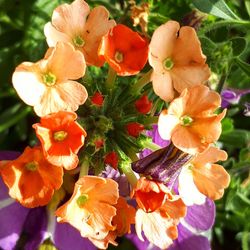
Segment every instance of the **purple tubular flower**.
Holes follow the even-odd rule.
[[[233,89],[226,89],[221,92],[222,102],[221,107],[224,108],[228,107],[231,104],[238,104],[242,96],[250,93],[250,89],[243,90]]]
[[[180,171],[182,166],[189,162],[192,158],[192,156],[186,153],[185,153],[178,149],[171,143],[169,146],[163,148],[158,150],[143,158],[137,161],[132,163],[132,169],[136,172],[140,174],[144,174],[146,176],[150,176],[154,180],[159,181],[164,183],[173,184]]]

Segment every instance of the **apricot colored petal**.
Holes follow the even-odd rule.
[[[157,61],[163,62],[166,58],[171,57],[173,49],[174,48],[177,37],[177,33],[180,27],[178,22],[174,21],[168,21],[168,22],[164,24],[157,28],[153,34],[149,47],[149,63],[156,71],[157,69],[157,64],[155,64],[155,61],[159,60]]]
[[[179,197],[172,201],[170,200],[166,200],[166,201],[160,209],[161,213],[166,213],[166,217],[174,219],[179,219],[180,217],[184,217],[186,215],[187,209],[185,205],[180,197]]]
[[[178,189],[180,197],[181,197],[184,202],[187,206],[191,206],[195,204],[198,205],[204,204],[206,200],[206,196],[201,193],[197,188],[195,184],[194,185],[193,175],[192,171],[187,167],[184,167],[181,172],[178,179],[179,183]]]
[[[198,85],[189,90],[189,91],[186,97],[187,99],[186,106],[185,110],[186,114],[193,116],[202,116],[213,113],[215,109],[216,109],[220,106],[221,100],[220,96],[217,92],[209,90],[209,88],[203,85]]]
[[[52,134],[51,136],[51,131],[47,128],[45,128],[41,126],[38,124],[33,124],[32,128],[33,127],[35,129],[37,137],[38,137],[42,144],[43,149],[45,152],[49,150],[52,145],[51,138]]]
[[[46,90],[46,86],[42,83],[40,75],[41,73],[38,65],[33,63],[25,62],[21,64],[16,68],[12,78],[13,85],[21,99],[27,104],[33,106],[39,103],[41,98]]]
[[[207,164],[205,165],[197,167],[195,165],[192,169],[193,171],[194,181],[199,191],[211,199],[214,200],[220,199],[223,195],[224,193],[224,189],[228,187],[230,180],[230,176],[222,166],[215,164]]]
[[[179,35],[176,41],[175,46],[173,50],[173,55],[172,55],[175,65],[181,66],[185,66],[195,64],[204,64],[206,59],[206,56],[202,53],[200,41],[199,41],[198,37],[194,28],[186,26],[182,27],[181,27],[179,31]]]
[[[71,37],[72,37],[76,34],[83,32],[84,26],[88,15],[90,10],[88,4],[83,0],[76,0],[70,4],[63,4],[59,6],[53,11],[52,18],[52,23],[58,31],[65,33]]]
[[[155,72],[153,72],[151,76],[152,83],[153,85],[153,89],[156,95],[160,96],[159,97],[167,102],[171,101],[174,97],[174,91],[170,74],[167,72],[164,74],[159,74]]]
[[[65,33],[59,31],[50,23],[52,22],[49,22],[45,24],[44,29],[44,33],[46,37],[46,40],[49,47],[55,47],[57,43],[58,42],[62,42],[66,43],[67,42],[72,43],[72,38]]]
[[[78,79],[83,76],[84,76],[85,72],[86,65],[85,60],[83,55],[80,51],[73,49],[75,48],[71,45],[72,44],[59,42],[56,46],[53,52],[49,58],[48,59],[48,68],[51,72],[53,74],[56,76],[58,82],[64,81],[69,79],[72,80]]]
[[[37,115],[41,117],[46,115],[60,111],[75,111],[78,109],[79,105],[82,105],[86,100],[88,96],[87,92],[84,86],[77,82],[73,81],[66,81],[49,88],[48,88],[42,98],[40,103],[34,107],[34,109]]]
[[[209,65],[206,64],[202,65],[192,65],[177,67],[177,66],[172,69],[170,73],[173,81],[174,88],[180,93],[186,88],[190,88],[194,86],[198,85],[209,79],[210,73],[210,71],[208,66]]]
[[[101,240],[92,237],[88,237],[89,240],[99,249],[107,249],[109,243],[113,244],[114,246],[118,246],[118,244],[115,240],[116,236],[117,236],[115,232],[110,231],[107,236],[103,239],[99,239]]]
[[[200,165],[208,163],[214,163],[218,161],[224,161],[227,159],[227,155],[226,151],[222,150],[213,146],[210,146],[208,149],[201,153],[196,156],[195,159],[192,160],[192,164],[196,165],[196,164]]]
[[[90,13],[87,20],[86,24],[84,28],[84,34],[83,36],[86,43],[85,44],[83,48],[83,52],[87,63],[91,65],[99,66],[103,66],[104,60],[99,57],[97,53],[102,37],[107,34],[110,29],[116,25],[116,24],[114,20],[109,20],[109,14],[108,10],[104,7],[102,6],[98,6],[93,9]]]
[[[160,115],[159,117],[158,124],[158,130],[160,135],[162,139],[166,140],[170,140],[171,136],[172,133],[174,128],[178,125],[179,121],[178,117],[174,116],[175,115],[168,114],[167,110],[163,110]]]
[[[140,240],[144,241],[142,234],[142,230],[143,231],[146,238],[152,243],[162,249],[165,249],[170,246],[173,242],[172,240],[176,238],[177,236],[177,229],[174,220],[165,218],[166,217],[162,217],[160,213],[156,211],[151,213],[145,213],[142,209],[138,209],[136,213],[136,222],[135,226],[136,232]]]
[[[185,90],[183,90],[180,96],[180,97],[174,99],[170,104],[168,108],[168,114],[176,116],[176,118],[179,118],[185,113],[186,109],[186,105],[188,97],[188,92],[186,88]]]
[[[205,150],[208,146],[208,144],[206,143],[202,143],[201,140],[200,136],[195,133],[192,132],[189,128],[179,125],[177,125],[174,129],[172,133],[172,138],[171,138],[174,145],[181,150],[185,152],[193,155],[197,153],[197,152],[201,152]]]

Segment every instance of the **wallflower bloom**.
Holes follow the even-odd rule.
[[[80,231],[81,235],[84,237],[88,237],[97,247],[101,248],[106,247],[109,242],[115,244],[114,239],[116,235],[111,233],[117,228],[112,224],[112,220],[116,213],[116,209],[114,205],[117,203],[119,195],[118,190],[118,184],[111,179],[105,179],[101,177],[91,176],[83,176],[76,182],[74,192],[70,200],[62,206],[57,209],[56,214],[58,217],[58,222],[67,222]]]
[[[109,12],[105,7],[101,6],[95,7],[91,12],[87,3],[83,0],[76,0],[70,4],[63,4],[56,8],[53,12],[52,17],[52,21],[46,24],[44,28],[44,32],[47,39],[47,42],[50,47],[54,47],[58,41],[71,43],[76,49],[82,52],[84,56],[86,61],[88,65],[103,66],[104,60],[98,57],[97,51],[102,38],[108,31],[111,28],[116,24],[114,20],[109,20]]]
[[[88,95],[84,86],[77,82],[71,80],[75,80],[83,76],[85,72],[85,61],[83,55],[78,51],[76,51],[72,45],[65,43],[58,43],[55,48],[48,50],[44,58],[36,63],[26,62],[21,63],[15,70],[12,79],[14,87],[22,100],[27,104],[34,107],[36,114],[41,117],[51,113],[57,112],[61,110],[73,111],[77,110],[79,105],[83,104],[86,100]]]
[[[152,37],[149,47],[149,62],[154,70],[151,77],[153,84],[153,88],[156,94],[165,101],[170,101],[174,98],[175,90],[180,93],[185,89],[202,83],[208,79],[210,75],[209,65],[205,64],[206,59],[201,50],[201,46],[196,33],[192,27],[185,26],[180,28],[179,22],[169,21],[156,29]]]
[[[212,146],[209,147],[209,148],[200,154],[197,155],[183,170],[180,175],[179,180],[179,191],[180,195],[183,199],[186,205],[199,204],[203,204],[206,197],[214,200],[220,199],[223,195],[224,189],[228,187],[230,180],[230,176],[223,167],[219,165],[214,163],[220,160],[227,160],[227,153],[224,151]],[[190,197],[190,191],[193,194]]]
[[[174,145],[178,148],[187,153],[192,154],[203,152],[209,145],[217,140],[221,133],[221,120],[225,117],[226,110],[217,115],[214,112],[220,105],[221,100],[219,94],[213,91],[210,91],[209,88],[203,85],[199,85],[191,88],[189,90],[185,89],[182,93],[180,97],[173,100],[169,106],[168,110],[164,110],[160,115],[158,123],[160,136],[164,139],[171,139]]]
[[[33,207],[46,205],[50,200],[53,194],[55,189],[59,189],[62,184],[63,170],[61,167],[55,166],[47,162],[43,155],[41,148],[39,147],[34,148],[26,147],[26,148],[22,155],[15,160],[7,162],[4,166],[1,167],[1,175],[5,184],[9,187],[9,195],[13,198],[19,201],[23,206],[31,208]]]
[[[135,75],[143,68],[147,61],[148,55],[148,45],[147,41],[143,38],[136,32],[135,32],[126,26],[121,24],[117,24],[114,28],[110,30],[108,34],[103,37],[101,44],[99,48],[99,55],[103,58],[105,58],[109,65],[116,71],[118,75],[124,76],[129,75]]]
[[[37,136],[41,143],[45,157],[52,164],[63,167],[68,170],[76,168],[79,162],[77,154],[80,148],[83,146],[86,135],[87,135],[84,129],[76,122],[77,116],[75,113],[63,111],[58,112],[41,118],[41,123],[37,123],[32,126],[35,128]]]

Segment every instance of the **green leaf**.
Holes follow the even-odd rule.
[[[250,148],[244,148],[242,149],[241,150],[239,156],[239,158],[241,162],[250,161]]]
[[[237,16],[228,6],[223,0],[193,0],[192,2],[196,8],[197,8],[201,11],[219,17],[223,19],[229,20],[236,19],[240,19]]]
[[[17,42],[19,42],[23,35],[23,32],[19,30],[12,30],[1,34],[0,37],[0,47],[9,47],[16,43]]]
[[[223,134],[222,134],[219,140],[225,144],[227,146],[239,148],[242,148],[247,147],[248,143],[250,143],[250,132],[246,130],[236,129],[229,133]]]
[[[233,121],[233,119],[226,117],[228,118],[223,119],[222,122],[222,134],[224,134],[232,132],[234,128]]]
[[[204,53],[204,54],[208,55],[207,54],[213,53],[213,52],[216,48],[216,44],[211,40],[208,38],[204,36],[203,36],[199,38],[202,46],[202,49]]]
[[[238,58],[236,58],[235,61],[236,63],[241,69],[243,71],[249,76],[250,76],[250,64],[247,63]]]
[[[247,45],[246,39],[242,37],[236,37],[230,40],[232,44],[233,55],[236,56],[240,56],[238,55],[242,54],[245,49]]]
[[[245,4],[248,15],[250,16],[250,0],[245,0]]]

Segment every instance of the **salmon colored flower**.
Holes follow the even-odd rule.
[[[143,113],[141,114],[146,114],[151,110],[152,106],[153,103],[149,100],[147,95],[143,95],[142,97],[135,102],[135,106],[138,112]]]
[[[185,173],[181,172],[179,180],[179,192],[184,201],[187,205],[195,203],[195,204],[199,204],[199,201],[202,200],[202,195],[211,199],[214,200],[220,199],[223,195],[224,189],[228,187],[230,180],[230,176],[223,167],[219,165],[214,163],[221,160],[225,161],[227,158],[227,153],[211,145],[209,148],[200,154],[199,154],[192,160],[193,161],[184,168]],[[197,194],[197,199],[193,201],[193,197],[189,197],[191,192],[192,194],[197,192],[194,187],[194,193],[192,188],[195,184],[196,189],[202,194],[199,197]],[[191,174],[191,185],[189,180],[190,178],[184,175]]]
[[[117,212],[113,219],[112,223],[116,226],[116,232],[118,237],[122,236],[127,233],[129,233],[131,232],[130,228],[131,224],[135,224],[135,215],[136,211],[135,208],[127,204],[125,198],[121,197],[120,196],[117,203],[115,206],[117,210]]]
[[[36,114],[41,117],[51,113],[57,112],[61,110],[73,111],[77,110],[79,105],[83,104],[86,100],[88,96],[87,92],[84,86],[74,80],[78,79],[84,75],[85,71],[85,61],[83,55],[78,51],[76,51],[72,45],[65,43],[58,43],[54,49],[50,48],[43,59],[35,63],[27,62],[21,63],[15,70],[12,79],[14,87],[22,100],[27,104],[34,107]]]
[[[146,212],[142,209],[138,209],[136,213],[136,232],[140,240],[144,241],[142,234],[142,230],[146,238],[152,243],[162,249],[165,249],[170,246],[173,242],[178,236],[177,226],[180,218],[183,218],[186,214],[186,207],[182,201],[178,196],[173,196],[171,195],[167,201],[159,208],[153,212],[149,213]]]
[[[154,70],[151,76],[155,93],[161,98],[166,101],[171,101],[174,97],[176,90],[179,94],[185,89],[202,83],[208,79],[210,75],[209,65],[205,64],[206,58],[202,52],[200,43],[196,33],[192,27],[184,26],[180,28],[179,22],[169,21],[156,29],[152,37],[149,47],[149,62]]]
[[[135,75],[143,68],[147,61],[148,55],[148,42],[143,38],[136,32],[133,31],[125,25],[119,24],[109,31],[109,33],[102,38],[102,41],[98,52],[101,57],[105,58],[109,65],[116,71],[118,75],[124,76],[129,75]]]
[[[77,154],[80,148],[83,146],[86,135],[87,135],[84,129],[76,122],[77,116],[75,113],[63,111],[58,112],[41,118],[41,123],[37,123],[32,126],[36,130],[36,134],[40,141],[43,149],[44,154],[47,160],[52,164],[63,167],[68,170],[76,168],[79,162]]]
[[[48,204],[55,190],[59,189],[62,184],[63,180],[63,170],[61,167],[55,166],[47,162],[43,155],[41,147],[34,148],[26,147],[22,155],[15,160],[7,162],[1,169],[1,175],[5,184],[9,187],[9,195],[13,198],[20,202],[23,206],[31,208]]]
[[[114,20],[109,20],[109,12],[105,7],[101,6],[95,7],[91,12],[87,3],[83,0],[76,0],[70,4],[63,4],[57,7],[53,12],[52,17],[52,21],[46,24],[44,28],[44,32],[47,39],[47,42],[50,47],[54,47],[58,41],[64,42],[68,42],[72,44],[76,49],[82,52],[84,56],[86,61],[88,65],[103,66],[104,60],[99,58],[97,53],[99,45],[101,41],[102,36],[106,34],[110,28],[114,27],[116,23]]]
[[[207,149],[210,144],[215,142],[219,137],[221,133],[221,120],[225,117],[226,110],[219,114],[218,115],[213,112],[220,106],[221,100],[220,95],[214,91],[210,91],[209,88],[203,85],[198,85],[188,89],[190,90],[185,89],[180,96],[180,97],[171,102],[168,109],[161,112],[158,123],[159,127],[159,133],[163,139],[171,139],[174,145],[181,150],[187,153],[192,154],[200,153]]]
[[[102,244],[106,241],[107,242],[112,241],[111,232],[117,228],[112,224],[112,220],[116,213],[115,203],[116,204],[119,198],[118,185],[113,179],[105,179],[101,177],[91,176],[83,176],[76,182],[74,192],[70,200],[62,206],[57,209],[56,214],[58,217],[58,222],[67,222],[80,231],[80,232],[83,237],[87,237],[95,244]]]

